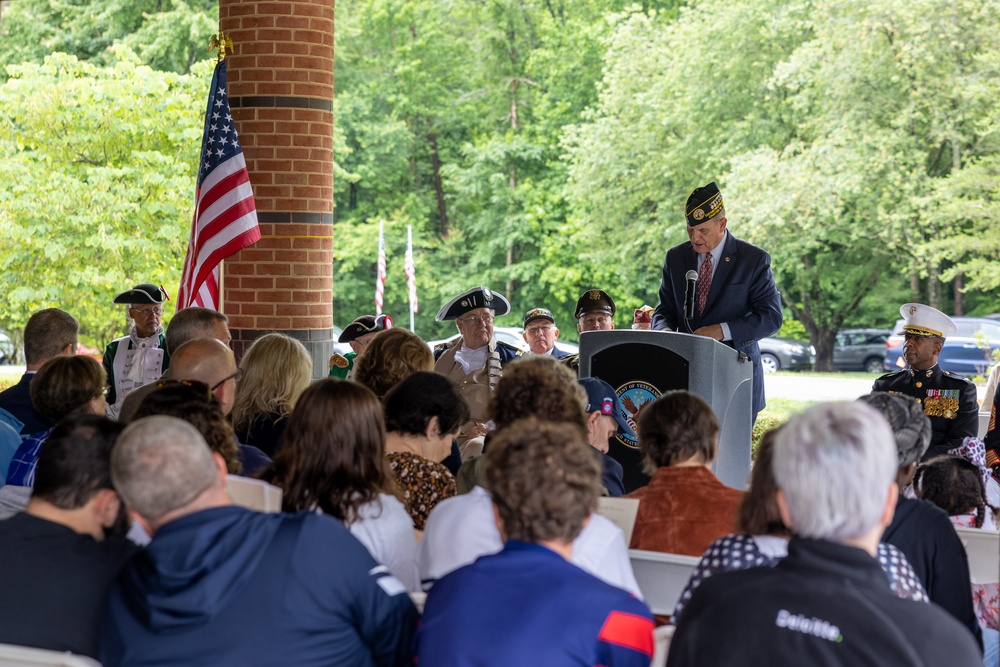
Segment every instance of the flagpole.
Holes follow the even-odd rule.
[[[413,304],[414,290],[410,287],[414,280],[414,263],[412,249],[412,225],[408,225],[407,234],[407,244],[406,259],[408,266],[408,297],[410,324],[410,331],[415,333],[414,322],[414,302]]]
[[[384,243],[384,220],[380,218],[379,225],[379,235],[377,265],[377,273],[375,291],[375,296],[376,316],[381,315],[383,306],[384,288],[386,273],[386,261]]]

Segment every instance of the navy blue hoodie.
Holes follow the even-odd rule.
[[[317,665],[357,666],[410,664],[410,643],[418,615],[403,585],[373,560],[365,548],[335,519],[315,514],[262,514],[229,505],[198,512],[165,524],[156,534],[148,549],[129,563],[111,592],[103,624],[101,662],[106,667],[121,665]]]

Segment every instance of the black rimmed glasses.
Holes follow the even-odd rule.
[[[243,374],[243,369],[239,368],[232,375],[227,376],[211,387],[211,391],[215,392],[214,391],[220,387],[226,382],[231,379],[236,381],[240,380]]]

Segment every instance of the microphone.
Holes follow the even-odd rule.
[[[698,278],[698,274],[695,270],[690,270],[685,274],[686,282],[685,302],[684,306],[685,310],[685,319],[689,320],[694,318],[695,299],[696,286]]]

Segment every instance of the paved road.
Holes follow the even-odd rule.
[[[765,392],[768,397],[815,401],[833,401],[852,400],[871,391],[872,384],[878,375],[872,374],[870,379],[855,379],[832,377],[799,376],[793,373],[765,374]],[[977,385],[980,400],[986,385]]]

